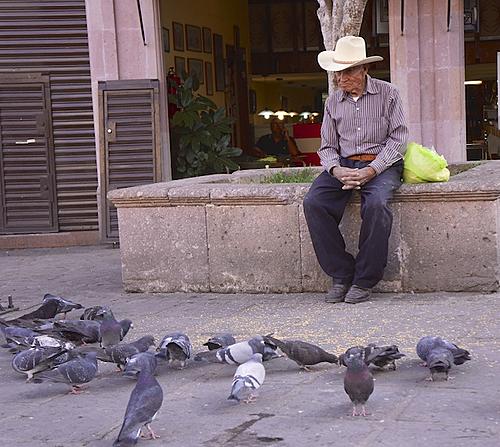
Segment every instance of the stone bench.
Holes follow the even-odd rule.
[[[302,199],[309,188],[309,184],[280,184],[258,183],[261,178],[272,174],[275,169],[245,171],[179,180],[112,191],[107,196],[118,209],[124,290],[132,292],[318,292],[327,290],[330,282],[317,263],[303,213]],[[469,291],[494,291],[498,289],[499,271],[499,231],[500,161],[487,161],[453,176],[448,183],[403,184],[393,199],[394,220],[389,250],[389,259],[384,278],[377,287],[378,291],[394,292]],[[342,224],[347,246],[355,253],[360,222],[359,197],[355,196],[348,206]]]

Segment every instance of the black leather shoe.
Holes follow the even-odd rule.
[[[337,283],[332,286],[327,293],[325,297],[325,302],[330,303],[338,303],[343,301],[351,285],[347,284]]]
[[[345,303],[355,304],[367,301],[370,299],[371,289],[362,288],[353,284],[345,296]]]

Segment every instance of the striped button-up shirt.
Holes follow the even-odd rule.
[[[325,110],[321,130],[321,146],[318,152],[323,167],[330,173],[333,167],[340,165],[340,157],[346,158],[353,155],[364,154],[373,154],[377,157],[368,164],[379,174],[403,157],[409,132],[403,110],[402,103],[398,90],[391,83],[372,78],[367,75],[366,87],[362,95],[355,101],[350,94],[339,89],[329,96],[325,104]]]

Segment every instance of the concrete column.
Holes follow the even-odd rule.
[[[401,29],[402,17],[401,1],[389,1],[389,29],[391,72],[391,81],[399,88],[407,115],[410,129],[410,141],[415,141],[428,147],[432,146],[450,162],[466,161],[465,85],[464,31],[463,24],[463,0],[454,0],[450,2],[450,26],[448,31],[447,22],[447,12],[448,2],[441,0],[405,0],[404,5],[403,31]]]

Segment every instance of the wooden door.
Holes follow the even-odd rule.
[[[37,74],[0,74],[0,193],[1,203],[0,214],[0,233],[4,234],[58,232],[54,151],[51,120],[51,108],[48,76]]]
[[[115,81],[99,82],[99,97],[101,114],[100,137],[100,158],[101,162],[100,173],[101,201],[103,211],[101,225],[101,239],[105,241],[118,239],[118,222],[116,208],[108,202],[106,196],[109,191],[116,189],[141,185],[156,182],[160,177],[159,94],[159,82],[155,80],[130,80],[128,81]]]

